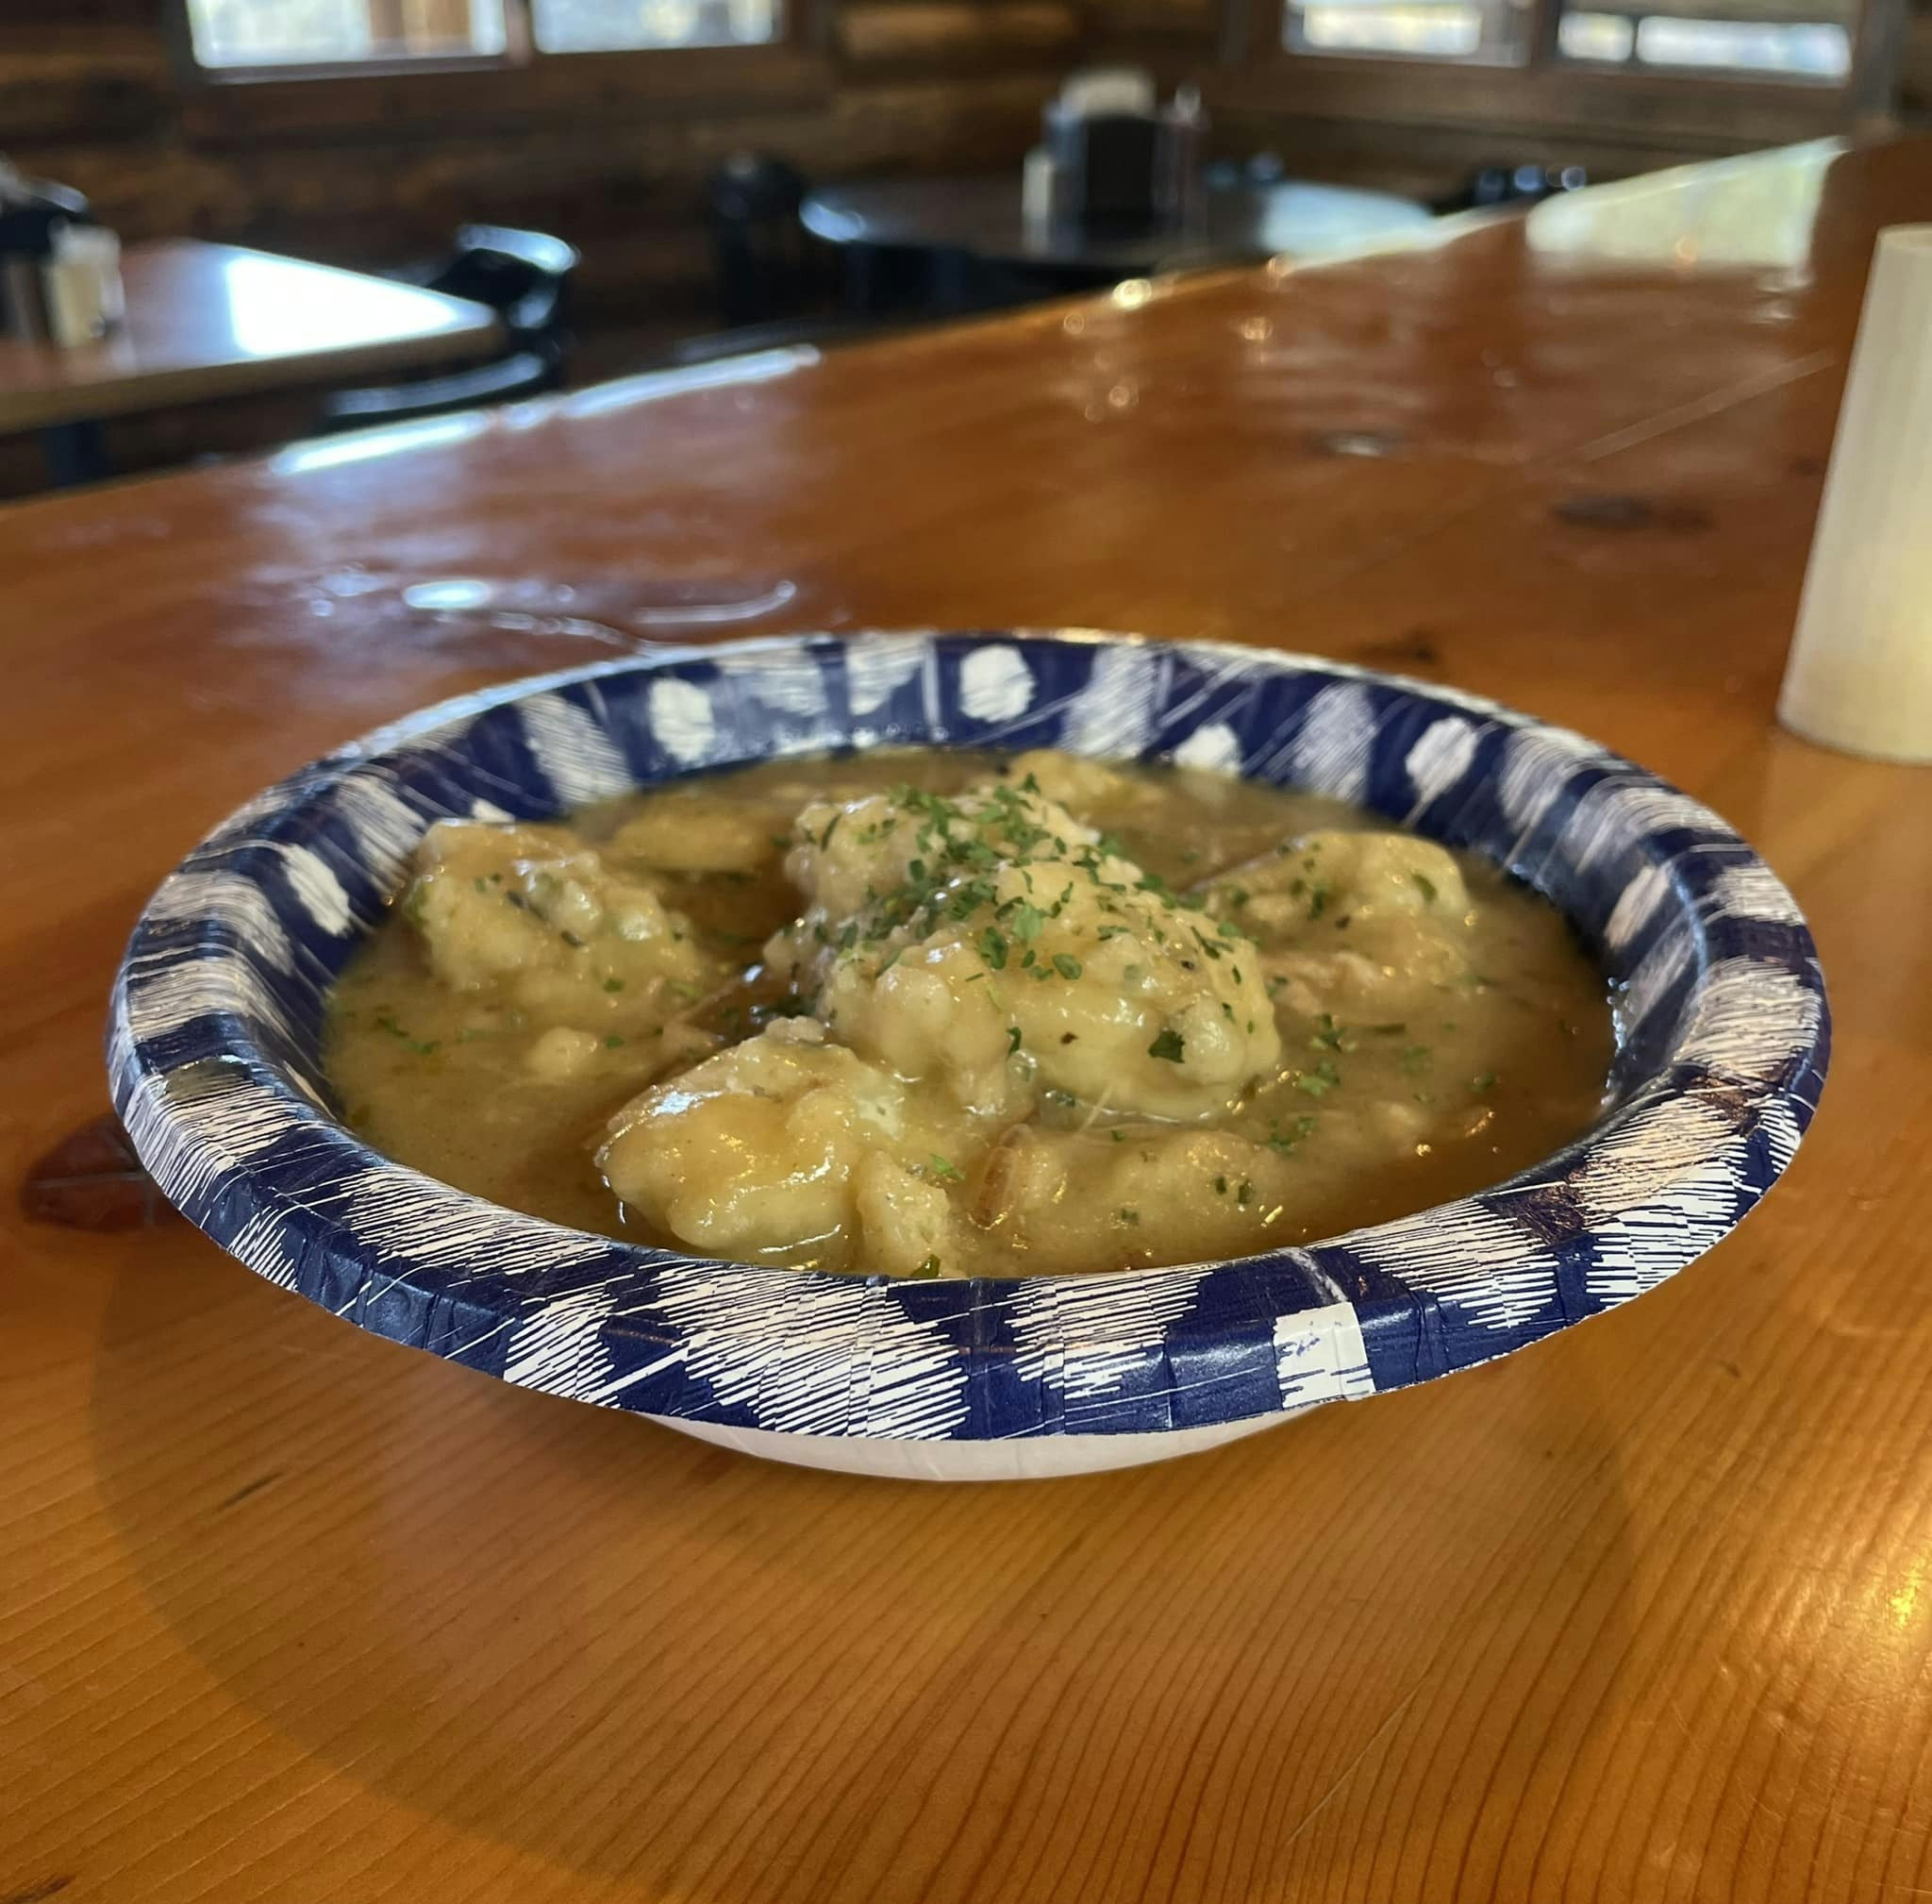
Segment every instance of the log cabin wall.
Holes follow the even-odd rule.
[[[0,16],[0,146],[25,167],[76,184],[127,239],[191,233],[352,265],[376,265],[438,251],[462,221],[484,220],[556,231],[584,248],[583,305],[591,321],[628,315],[704,327],[708,268],[698,208],[699,180],[724,154],[747,147],[781,154],[812,176],[1013,166],[1037,134],[1040,108],[1072,57],[1080,22],[1072,0],[804,0],[821,7],[789,45],[657,54],[570,56],[503,71],[209,84],[183,75],[170,0],[58,0],[35,25]]]

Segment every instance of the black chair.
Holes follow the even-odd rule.
[[[573,338],[569,324],[569,281],[580,259],[573,246],[552,235],[474,224],[460,228],[451,258],[438,265],[397,275],[424,287],[485,305],[498,314],[505,330],[505,347],[501,355],[480,365],[396,384],[334,392],[321,404],[324,429],[334,430],[411,420],[533,395],[560,386]]]
[[[704,182],[704,205],[712,250],[718,320],[725,328],[767,324],[796,316],[824,300],[825,288],[822,263],[798,216],[808,188],[803,175],[786,160],[771,155],[745,152],[729,156]]]

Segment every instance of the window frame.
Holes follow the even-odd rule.
[[[1524,61],[1510,64],[1424,55],[1330,53],[1288,45],[1284,29],[1288,0],[1224,0],[1218,96],[1246,111],[1305,110],[1314,118],[1428,124],[1463,132],[1480,129],[1599,143],[1641,135],[1721,154],[1840,130],[1889,108],[1897,81],[1910,0],[1861,0],[1854,28],[1849,72],[1841,82],[1786,78],[1719,69],[1596,65],[1561,57],[1557,41],[1562,0],[1533,0]],[[1712,96],[1722,95],[1723,124],[1713,122]]]

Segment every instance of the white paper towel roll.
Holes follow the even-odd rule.
[[[1807,739],[1848,751],[1900,761],[1932,761],[1932,225],[1890,227],[1879,234],[1840,416],[1778,712],[1783,724]]]

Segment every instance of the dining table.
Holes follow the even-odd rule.
[[[1182,276],[825,352],[800,345],[0,509],[0,1897],[6,1904],[974,1903],[1049,1899],[1535,1904],[1682,1899],[1901,1904],[1932,1889],[1932,771],[1827,752],[1779,728],[1774,712],[1875,232],[1932,216],[1932,138],[1754,154],[1438,223],[1370,255]],[[1469,1373],[1314,1412],[1188,1461],[1051,1481],[938,1486],[768,1464],[610,1411],[527,1392],[368,1334],[244,1270],[159,1203],[106,1112],[102,1023],[122,944],[150,891],[197,839],[270,780],[420,706],[528,674],[733,634],[942,626],[1107,627],[1311,653],[1486,695],[1589,734],[1713,805],[1761,850],[1810,918],[1837,1036],[1822,1109],[1788,1176],[1735,1235],[1641,1299]]]
[[[1073,290],[1159,269],[1170,261],[1240,262],[1279,256],[1306,259],[1354,249],[1429,224],[1429,209],[1399,194],[1363,187],[1284,177],[1203,183],[1184,219],[1102,222],[1028,215],[1017,173],[954,177],[903,176],[854,180],[819,186],[803,199],[799,220],[813,237],[843,253],[851,265],[878,251],[923,254],[940,262],[961,259],[1036,275]]]
[[[182,238],[136,242],[121,258],[125,318],[103,337],[69,346],[0,336],[0,435],[32,429],[43,431],[57,479],[75,479],[107,473],[96,429],[105,420],[144,411],[378,374],[421,370],[489,354],[503,335],[497,315],[481,305],[416,285],[237,245]]]

